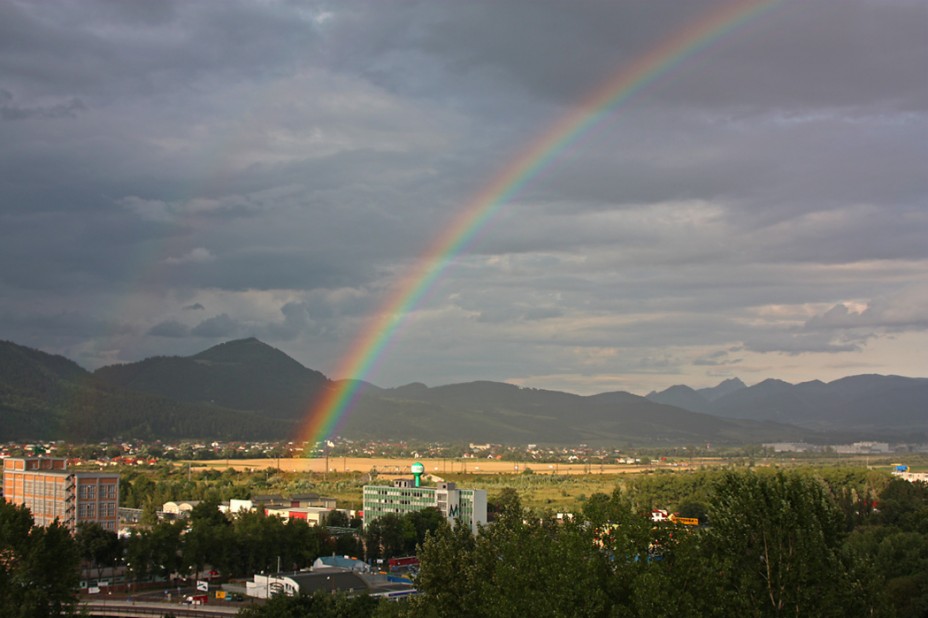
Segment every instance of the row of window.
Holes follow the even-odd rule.
[[[79,498],[83,500],[91,500],[96,498],[96,491],[97,485],[83,484],[79,486]],[[116,485],[112,483],[98,485],[100,486],[99,497],[101,500],[114,499],[116,498]]]
[[[99,514],[97,514],[96,504],[92,503],[80,503],[78,506],[78,517],[79,519],[110,518],[116,517],[117,507],[114,502],[105,502],[99,504]]]

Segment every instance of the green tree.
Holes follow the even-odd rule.
[[[243,618],[371,618],[381,602],[377,599],[367,595],[349,596],[342,594],[329,594],[318,592],[313,595],[292,596],[280,595],[270,598],[266,604],[242,609],[238,615]]]
[[[768,616],[799,615],[831,616],[862,615],[874,609],[873,599],[861,598],[852,573],[840,552],[845,521],[821,482],[803,474],[778,472],[774,474],[746,473],[726,473],[716,485],[710,513],[711,528],[708,534],[707,560],[719,566],[719,576],[726,594],[726,605],[731,611],[745,615]]]
[[[607,583],[611,575],[609,555],[595,546],[593,530],[585,521],[558,522],[550,515],[541,516],[525,512],[517,495],[508,491],[498,510],[496,524],[483,528],[475,539],[465,526],[441,527],[428,535],[420,553],[421,569],[416,583],[425,594],[416,603],[426,614],[438,616],[510,617],[533,616],[607,616],[611,609]]]
[[[327,513],[325,520],[325,525],[335,527],[348,527],[350,522],[347,514],[345,511],[337,510],[333,510]]]
[[[103,568],[114,566],[116,562],[121,556],[122,548],[116,533],[105,529],[97,522],[81,522],[77,527],[75,538],[79,551],[81,559],[89,563],[92,568],[96,568],[98,578],[102,576]]]
[[[896,616],[928,616],[928,535],[912,532],[901,531],[892,526],[871,525],[860,527],[851,533],[846,544],[850,554],[870,567],[869,580],[877,589],[885,606],[893,608]]]
[[[365,530],[365,544],[368,559],[388,558],[410,554],[409,547],[415,547],[416,531],[411,521],[407,518],[394,513],[388,513],[368,524]]]
[[[50,616],[74,615],[77,600],[76,593],[79,575],[79,555],[77,544],[66,529],[56,521],[47,527],[34,526],[32,516],[27,508],[10,504],[0,500],[0,615],[12,618],[44,618]]]
[[[142,511],[139,523],[141,526],[150,528],[158,524],[159,520],[157,512],[158,510],[158,506],[152,498],[148,497],[142,505]]]
[[[928,535],[928,483],[922,482],[911,482],[898,478],[893,478],[880,494],[878,522],[884,525],[893,526],[905,531],[916,531]]]
[[[418,555],[420,562],[420,571],[415,584],[426,596],[422,603],[433,608],[438,616],[472,616],[479,607],[476,591],[477,586],[475,569],[476,559],[476,540],[468,527],[464,526],[449,527],[447,524],[428,534]]]

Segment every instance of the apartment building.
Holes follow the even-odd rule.
[[[3,497],[8,502],[29,508],[37,525],[48,525],[57,519],[73,533],[80,522],[97,522],[104,528],[116,532],[118,523],[119,475],[112,473],[73,471],[68,469],[66,458],[33,457],[29,458],[6,458],[3,462]]]

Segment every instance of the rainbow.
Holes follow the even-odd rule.
[[[669,70],[748,20],[776,4],[779,0],[740,0],[726,3],[676,32],[645,54],[612,75],[547,130],[532,141],[493,178],[457,215],[452,222],[430,245],[391,293],[367,328],[357,337],[336,368],[335,375],[356,378],[336,382],[313,406],[298,437],[312,444],[333,434],[337,423],[352,406],[362,379],[370,373],[400,325],[441,274],[502,206],[551,163],[553,159],[611,111]]]

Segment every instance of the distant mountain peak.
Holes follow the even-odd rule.
[[[711,403],[734,392],[747,388],[744,382],[735,377],[724,380],[714,387],[698,389],[699,393]]]
[[[708,405],[707,398],[700,392],[686,385],[674,385],[660,392],[648,394],[647,398],[651,401],[680,408],[697,412],[701,412],[707,409]]]

